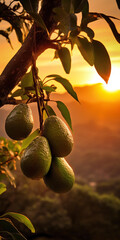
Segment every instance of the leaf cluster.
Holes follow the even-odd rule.
[[[37,88],[39,101],[43,103],[42,108],[42,116],[44,119],[45,121],[45,118],[52,115],[56,115],[56,114],[52,107],[51,107],[49,103],[51,102],[55,102],[62,115],[68,124],[71,129],[72,129],[72,124],[70,115],[69,111],[67,107],[63,102],[59,101],[52,100],[51,96],[51,92],[52,93],[56,92],[57,87],[53,84],[50,82],[57,82],[61,84],[65,89],[75,100],[79,102],[77,95],[72,86],[69,80],[58,75],[53,74],[45,77],[43,80],[39,78],[38,79]],[[13,90],[13,92],[11,92],[10,98],[12,101],[16,101],[16,105],[17,104],[17,99],[19,99],[18,101],[24,101],[27,103],[38,101],[37,97],[36,96],[36,87],[35,87],[32,73],[32,69],[31,71],[25,74],[21,81],[17,90]],[[29,138],[28,136],[28,140],[29,142]],[[39,130],[38,133],[39,135]]]
[[[112,19],[117,20],[117,18],[100,13],[89,12],[89,0],[62,0],[60,5],[53,9],[53,16],[54,20],[57,24],[54,32],[57,36],[54,38],[50,38],[48,30],[41,16],[40,12],[38,12],[39,8],[39,0],[34,1],[30,0],[25,1],[21,0],[19,1],[12,1],[8,6],[4,2],[0,4],[0,16],[1,20],[7,20],[12,26],[5,31],[1,30],[0,32],[8,41],[11,45],[9,34],[14,28],[20,42],[23,42],[23,33],[25,29],[30,22],[26,22],[28,17],[31,22],[35,21],[36,25],[46,31],[48,35],[49,43],[54,45],[55,49],[56,49],[54,58],[59,58],[66,73],[69,74],[71,69],[71,55],[70,50],[65,46],[70,45],[72,51],[75,45],[77,45],[79,51],[83,58],[87,61],[90,66],[94,66],[99,75],[104,79],[107,84],[111,71],[111,63],[109,55],[104,45],[100,42],[95,40],[95,34],[93,30],[89,27],[89,23],[93,22],[102,18],[107,22],[114,36],[119,43],[120,41],[120,35],[118,32]],[[80,13],[82,15],[80,24],[78,24],[78,17]],[[20,9],[22,9],[18,15],[17,11]],[[116,1],[118,5],[119,8],[119,1]]]
[[[11,183],[12,184],[15,186],[15,179],[11,171],[12,170],[16,168],[16,159],[21,149],[21,145],[17,142],[13,142],[5,139],[6,138],[0,138],[0,174],[2,174],[6,175]],[[31,222],[27,217],[22,214],[17,213],[13,212],[7,212],[0,216],[0,238],[2,239],[6,238],[5,239],[21,240],[25,240],[26,239],[22,234],[16,227],[12,221],[11,218],[16,220],[23,224],[30,229],[32,233],[35,233],[35,231],[34,227]],[[0,183],[0,195],[4,193],[7,189],[5,183],[1,182]]]
[[[111,63],[109,55],[104,45],[100,42],[94,39],[95,37],[95,33],[88,25],[92,22],[102,18],[108,23],[117,41],[119,42],[119,34],[116,29],[115,25],[111,19],[117,19],[117,18],[105,15],[105,14],[89,12],[89,4],[87,0],[83,1],[75,1],[77,0],[65,1],[63,0],[61,6],[55,9],[54,8],[55,18],[58,22],[58,36],[53,41],[58,44],[58,48],[55,52],[55,58],[59,58],[66,73],[69,74],[71,67],[71,55],[70,50],[66,46],[68,43],[73,51],[74,45],[77,45],[79,51],[82,56],[87,62],[90,66],[94,66],[99,75],[103,78],[106,83],[108,82],[110,76],[111,70]],[[76,13],[81,13],[82,15],[81,21],[79,25],[77,25],[77,17]]]
[[[14,30],[16,34],[17,38],[20,43],[24,43],[23,42],[27,35],[30,29],[32,21],[32,19],[24,10],[21,5],[20,1],[10,1],[9,5],[8,3],[7,5],[6,1],[1,1],[0,4],[0,21],[2,24],[4,20],[7,24],[5,24],[9,26],[5,29],[1,29],[0,31],[0,35],[1,35],[6,38],[6,39],[12,48],[12,44],[10,39],[10,35],[13,31]]]
[[[19,156],[21,149],[21,143],[17,142],[18,141],[13,141],[5,139],[6,138],[1,137],[0,140],[0,177],[2,178],[7,177],[11,184],[15,187],[15,179],[12,173],[13,170],[16,170],[16,161],[19,160]]]
[[[6,213],[1,216],[0,217],[0,238],[3,238],[17,240],[24,240],[26,239],[19,231],[15,226],[12,221],[11,218],[16,220],[23,224],[30,229],[33,234],[35,231],[35,230],[31,222],[27,217],[22,214],[17,213],[13,212],[8,212]],[[4,183],[0,182],[0,195],[6,191],[6,185]]]

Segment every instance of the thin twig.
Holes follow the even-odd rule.
[[[8,163],[14,160],[18,155],[18,153],[16,153],[16,154],[8,159],[2,163],[0,163],[0,167],[6,164],[7,163]]]
[[[37,84],[36,75],[35,77],[36,73],[36,67],[34,59],[33,60],[33,65],[32,70],[34,85],[36,93],[36,97],[38,109],[39,116],[40,128],[41,130],[42,122],[41,107],[41,105],[39,95]]]

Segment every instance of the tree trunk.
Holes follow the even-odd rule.
[[[53,47],[50,43],[49,38],[46,32],[34,23],[28,35],[23,44],[19,50],[6,66],[1,75],[0,76],[0,107],[4,105],[6,101],[8,95],[11,91],[19,82],[23,76],[26,72],[28,68],[32,63],[33,51],[35,59],[48,48]],[[55,29],[57,24],[54,19],[52,9],[60,5],[61,0],[43,0],[42,2],[42,6],[40,12],[41,16],[43,19],[45,23],[50,34],[51,35],[54,30]]]

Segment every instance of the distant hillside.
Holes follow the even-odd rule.
[[[76,174],[90,181],[94,181],[114,177],[120,176],[120,112],[120,93],[114,93],[114,98],[108,94],[108,98],[105,102],[105,94],[103,94],[103,88],[101,88],[101,84],[90,86],[79,88],[75,88],[81,103],[79,103],[66,93],[64,94],[53,94],[52,99],[54,99],[62,101],[66,104],[70,111],[73,125],[74,147],[72,153],[66,158],[71,164],[74,169]],[[8,113],[12,108],[11,106],[4,106],[0,111],[0,126],[1,124],[0,132],[0,136],[6,136],[4,128],[4,122],[6,117]],[[39,121],[38,114],[36,114],[37,109],[35,103],[31,105],[34,117],[35,124],[34,125],[34,129],[39,126]],[[53,108],[60,117],[61,115],[57,109],[55,103],[52,103]]]
[[[106,91],[104,87],[103,88],[103,84],[99,83],[100,84],[88,85],[89,86],[76,87],[74,88],[77,93],[79,100],[82,104],[85,100],[85,102],[115,102],[120,101],[120,90],[119,90],[115,92],[110,92]],[[62,101],[63,97],[66,102],[67,102],[71,101],[71,97],[70,95],[65,93],[63,94],[57,94],[53,93],[52,97],[54,98],[52,99],[59,97]]]

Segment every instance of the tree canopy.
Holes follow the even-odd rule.
[[[108,52],[101,42],[95,39],[95,34],[88,24],[101,18],[106,21],[111,29],[114,36],[119,43],[120,41],[120,36],[114,24],[113,20],[117,18],[100,13],[89,11],[89,0],[70,0],[66,1],[64,0],[50,1],[46,0],[38,1],[27,0],[27,1],[22,0],[20,1],[10,1],[9,5],[6,0],[0,3],[0,17],[1,21],[7,21],[11,26],[5,30],[1,30],[0,34],[6,38],[11,45],[10,34],[13,30],[15,30],[18,40],[23,44],[19,50],[6,66],[0,77],[0,104],[1,106],[7,103],[9,99],[9,95],[14,87],[19,83],[29,67],[33,64],[33,58],[36,62],[38,56],[47,49],[50,48],[55,49],[55,58],[59,58],[66,73],[69,74],[71,67],[71,53],[67,46],[70,45],[72,51],[75,45],[77,45],[79,50],[83,57],[88,63],[90,66],[94,66],[99,75],[107,82],[109,78],[111,70],[111,64]],[[83,14],[79,26],[77,23],[78,13]],[[118,6],[119,8],[119,1],[117,1]]]

